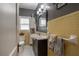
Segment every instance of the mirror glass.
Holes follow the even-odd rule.
[[[37,31],[42,32],[47,32],[47,12],[43,13],[43,14],[39,16],[37,14],[37,22],[36,23],[37,27]]]

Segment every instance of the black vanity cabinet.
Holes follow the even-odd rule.
[[[47,49],[48,45],[48,40],[46,39],[32,39],[33,41],[33,49],[35,56],[47,56],[48,52],[47,53],[48,49],[47,51],[48,47]]]

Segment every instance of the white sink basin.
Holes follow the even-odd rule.
[[[41,35],[37,34],[32,34],[31,37],[32,38],[40,40],[41,39],[47,39],[48,38],[47,35],[45,35],[39,34]]]

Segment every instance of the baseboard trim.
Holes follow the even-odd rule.
[[[17,54],[17,46],[15,46],[9,55],[10,56],[14,56],[15,54],[16,52]]]

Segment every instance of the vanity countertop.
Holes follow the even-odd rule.
[[[41,35],[37,34],[32,34],[31,37],[32,38],[39,40],[47,39],[49,37],[46,35],[39,34]]]

